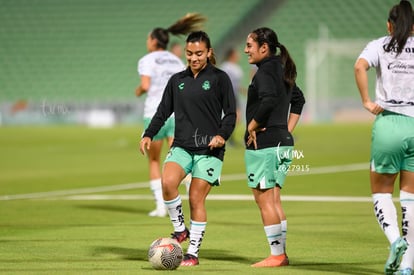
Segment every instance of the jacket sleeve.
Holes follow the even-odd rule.
[[[226,140],[230,137],[235,127],[236,121],[236,102],[232,84],[227,74],[223,72],[220,76],[218,86],[219,90],[220,89],[219,93],[221,98],[223,114],[220,127],[217,134],[221,136]]]
[[[152,139],[159,131],[173,112],[174,107],[173,100],[173,86],[172,84],[173,80],[173,76],[168,82],[163,94],[163,96],[155,114],[152,119],[148,127],[144,132],[143,137],[149,137]]]
[[[293,88],[292,93],[290,113],[298,114],[299,115],[302,113],[303,107],[305,103],[305,98],[300,88],[295,84],[295,85]]]

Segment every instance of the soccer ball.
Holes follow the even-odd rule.
[[[173,270],[177,268],[181,264],[183,257],[183,251],[181,246],[175,239],[169,238],[159,238],[152,242],[148,251],[148,259],[154,269],[163,270]]]

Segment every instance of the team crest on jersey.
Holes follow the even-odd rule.
[[[184,82],[180,83],[178,86],[179,90],[183,90],[184,88]]]
[[[210,83],[207,79],[202,85],[202,87],[205,91],[210,90],[211,86],[210,87]]]

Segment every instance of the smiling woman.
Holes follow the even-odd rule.
[[[148,53],[138,61],[138,71],[140,78],[140,82],[135,92],[137,96],[147,95],[145,100],[144,111],[144,127],[147,128],[161,100],[164,90],[169,78],[174,74],[186,68],[181,59],[172,53],[166,50],[169,42],[169,34],[176,35],[187,34],[194,30],[198,30],[206,19],[200,14],[193,14],[189,13],[167,28],[163,28],[159,27],[155,28],[148,34],[146,42]],[[150,216],[164,217],[167,213],[163,202],[161,186],[161,166],[160,155],[164,141],[165,140],[170,147],[173,139],[174,129],[174,117],[171,116],[156,136],[153,137],[153,143],[150,150],[148,150],[148,157],[150,186],[153,193],[157,208],[149,213]]]
[[[199,72],[204,69],[208,62],[214,65],[216,63],[213,50],[211,46],[210,39],[206,39],[202,40],[203,38],[200,33],[194,32],[187,38],[186,51],[186,58],[191,70],[195,78]]]
[[[171,149],[166,158],[162,175],[162,182],[163,196],[174,230],[172,237],[182,242],[190,237],[190,244],[181,265],[188,266],[199,265],[198,255],[206,227],[207,219],[205,200],[212,187],[219,185],[225,149],[225,142],[230,136],[234,130],[236,119],[235,99],[230,79],[226,73],[214,66],[215,60],[209,37],[203,30],[190,33],[186,41],[186,56],[189,66],[185,71],[176,74],[171,77],[165,90],[164,95],[156,113],[144,134],[140,144],[140,149],[143,154],[152,146],[152,139],[160,129],[168,117],[174,112],[176,124],[174,139]],[[193,174],[189,192],[190,212],[191,216],[189,231],[186,227],[182,207],[182,201],[178,189],[179,184],[189,173]]]
[[[287,226],[287,221],[280,200],[280,190],[283,186],[287,172],[293,169],[307,170],[307,167],[292,167],[291,163],[294,156],[293,151],[294,140],[291,133],[294,129],[299,119],[305,100],[302,93],[296,85],[296,66],[284,45],[280,43],[276,34],[272,29],[264,27],[253,31],[247,36],[245,50],[249,63],[257,65],[258,69],[248,89],[248,96],[246,108],[246,118],[247,128],[245,134],[246,149],[245,154],[245,160],[248,185],[251,189],[259,209],[270,249],[271,256],[251,266],[256,267],[275,267],[288,265],[289,261],[285,249]]]

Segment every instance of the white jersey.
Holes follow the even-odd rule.
[[[239,65],[228,61],[224,61],[226,62],[223,62],[220,68],[227,73],[232,83],[234,92],[237,96],[241,89],[241,83],[243,79],[243,72]]]
[[[155,113],[163,95],[164,89],[169,79],[172,75],[185,69],[185,66],[179,58],[173,54],[167,51],[154,51],[143,56],[138,62],[137,71],[140,76],[144,75],[150,77],[150,86],[147,92],[147,95],[144,106],[144,117],[148,118],[152,118]]]
[[[389,35],[372,41],[368,44],[362,52],[359,57],[364,59],[368,62],[370,67],[376,67],[376,103],[386,110],[414,117],[414,37],[409,37],[401,54],[397,56],[395,52],[385,52],[384,48],[390,40]]]

